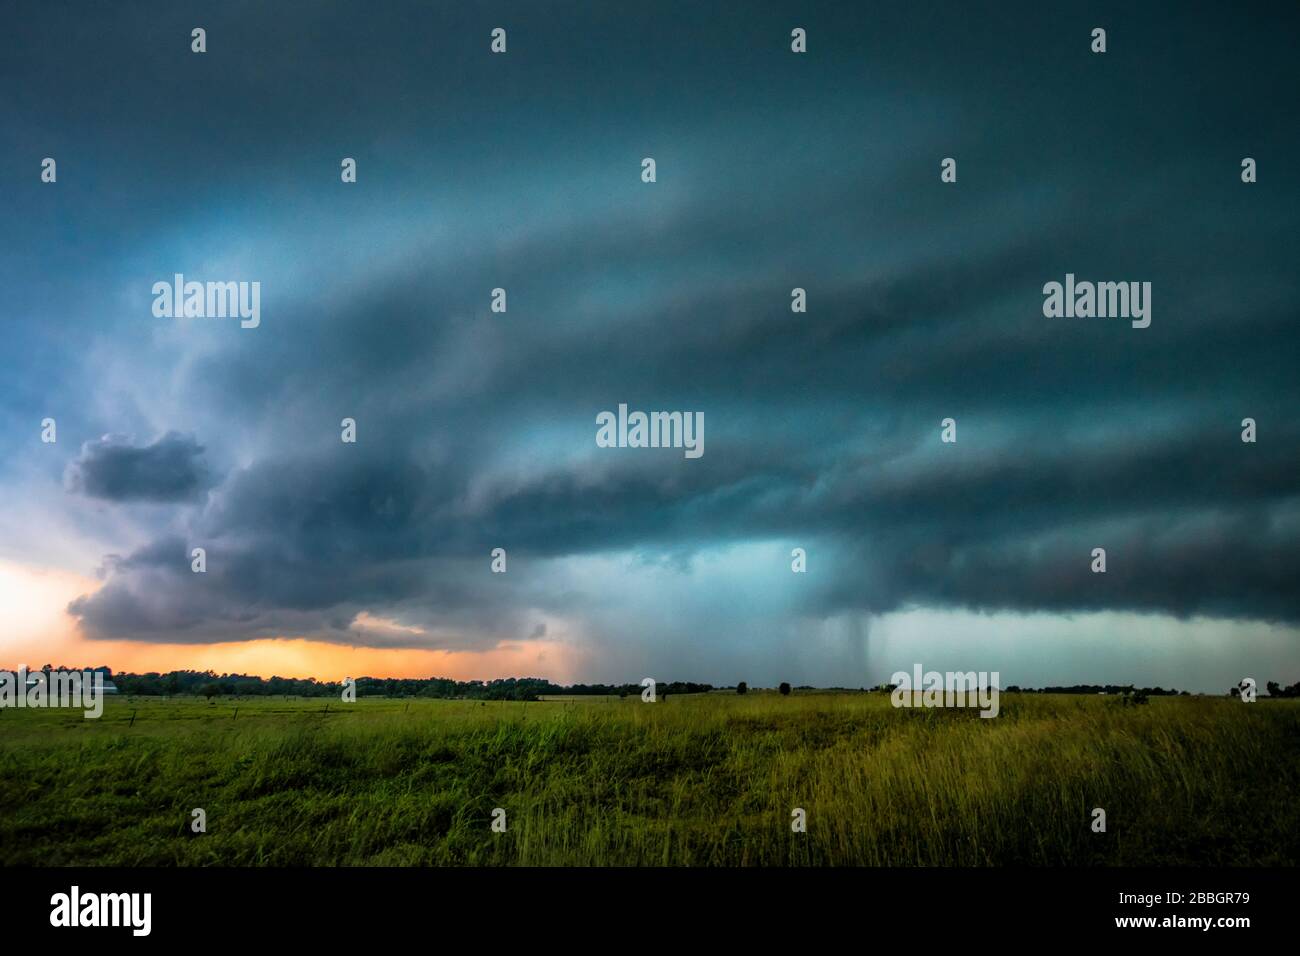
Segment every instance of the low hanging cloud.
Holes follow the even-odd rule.
[[[482,649],[535,632],[537,614],[588,622],[623,607],[622,633],[638,632],[646,611],[627,598],[643,571],[615,563],[599,581],[577,571],[589,557],[683,554],[676,566],[686,588],[698,571],[691,558],[749,546],[751,575],[728,583],[738,607],[775,595],[772,616],[823,619],[848,614],[881,614],[916,605],[1025,612],[1135,611],[1185,617],[1199,614],[1287,623],[1300,622],[1300,600],[1291,584],[1300,561],[1300,512],[1290,492],[1284,443],[1260,447],[1248,465],[1207,435],[1192,433],[1127,445],[1116,438],[1055,448],[1018,442],[1016,454],[940,444],[936,431],[909,447],[896,434],[891,455],[855,453],[844,441],[797,468],[793,439],[733,445],[694,468],[672,456],[546,466],[508,481],[462,459],[438,467],[415,456],[368,455],[361,449],[270,460],[234,473],[192,521],[186,538],[164,537],[111,565],[104,588],[70,607],[89,636],[202,643],[288,634],[357,645]],[[806,578],[789,574],[789,548],[806,547],[812,568]],[[489,573],[489,553],[494,546],[507,546],[511,564],[507,574]],[[186,541],[207,547],[207,572],[191,573]],[[1089,571],[1094,547],[1106,547],[1110,566],[1103,576]],[[292,494],[274,477],[298,475]],[[362,626],[378,616],[396,623],[386,628]]]
[[[152,444],[140,446],[134,444],[130,437],[118,434],[109,434],[83,445],[79,457],[70,464],[65,475],[65,485],[71,491],[94,498],[117,502],[181,503],[199,500],[213,483],[213,478],[202,458],[204,450],[193,437],[169,431]]]

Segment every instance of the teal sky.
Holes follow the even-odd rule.
[[[509,665],[564,680],[677,679],[862,686],[909,668],[1000,670],[1004,684],[1139,682],[1219,691],[1241,678],[1300,680],[1297,202],[1296,14],[1276,6],[953,4],[890,12],[843,4],[383,4],[134,4],[109,9],[31,8],[0,37],[0,266],[5,344],[0,363],[0,570],[73,575],[92,584],[58,599],[59,629],[94,647],[204,646],[300,637],[321,646],[454,651],[472,676],[498,676],[500,648],[541,649]],[[178,273],[197,280],[261,282],[261,324],[153,316],[151,286]],[[596,447],[596,414],[619,407],[704,413],[707,453]],[[1065,278],[1152,282],[1152,321],[1043,318],[1042,286]],[[508,30],[508,53],[488,52],[495,26]],[[791,28],[808,30],[808,53],[790,52]],[[807,289],[808,312],[790,312],[791,288]],[[193,546],[207,549],[208,572],[190,572]],[[489,572],[494,547],[507,549],[507,574]],[[1089,51],[1095,26],[1108,29],[1108,52]],[[957,183],[939,181],[942,158],[957,159]],[[57,159],[58,182],[40,182],[42,158]],[[340,182],[342,158],[357,159],[358,182]],[[358,442],[339,441],[342,418],[358,421]],[[194,26],[207,29],[207,53],[190,52]],[[58,420],[58,442],[41,443],[43,418]],[[1088,569],[1095,547],[1107,549],[1106,575]],[[1258,183],[1240,181],[1245,156],[1258,161]],[[807,574],[790,572],[794,547],[808,552]],[[657,183],[641,182],[642,158],[656,159]],[[489,310],[495,287],[508,290],[507,312]],[[1240,441],[1244,417],[1257,420],[1258,441]],[[957,443],[939,441],[946,417],[957,420]]]

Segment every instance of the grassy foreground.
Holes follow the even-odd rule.
[[[353,705],[321,700],[116,699],[97,722],[68,711],[0,711],[0,863],[11,865],[409,865],[440,864],[751,865],[1126,865],[1161,864],[1296,865],[1300,851],[1300,701],[1160,698],[1143,707],[1121,707],[1115,698],[1002,694],[1000,717],[984,720],[969,712],[894,709],[883,694],[775,694],[681,696],[648,705],[634,698],[519,703],[364,699]],[[207,834],[190,833],[191,809],[207,811]],[[506,810],[507,833],[494,833],[489,826],[496,806]],[[806,809],[807,833],[790,831],[794,807]],[[1090,829],[1094,807],[1107,811],[1107,833]]]

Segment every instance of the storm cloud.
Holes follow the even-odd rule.
[[[40,91],[4,108],[8,130],[47,129],[61,168],[58,199],[82,233],[72,250],[26,165],[4,168],[27,228],[27,271],[0,261],[27,366],[14,369],[3,433],[14,440],[47,413],[82,447],[65,468],[67,514],[110,554],[103,585],[68,608],[90,638],[197,643],[294,636],[360,646],[486,649],[504,641],[580,639],[607,655],[593,679],[645,662],[720,669],[755,659],[774,678],[812,645],[828,664],[798,664],[822,680],[858,686],[871,619],[912,609],[1055,615],[1130,611],[1167,624],[1201,616],[1290,627],[1300,624],[1300,433],[1297,335],[1300,190],[1286,166],[1297,153],[1295,59],[1276,13],[1212,8],[1113,11],[1107,55],[1089,53],[1091,21],[1025,4],[954,7],[947,17],[812,4],[799,12],[757,7],[733,18],[687,4],[601,16],[584,4],[509,11],[510,53],[494,58],[485,42],[500,10],[393,4],[366,13],[366,37],[387,55],[363,59],[354,14],[330,5],[293,15],[239,3],[206,15],[210,53],[189,55],[187,17],[94,19],[95,45],[48,10],[5,42],[59,51],[44,63],[16,50],[10,65]],[[178,272],[200,279],[261,282],[260,327],[152,317],[149,286]],[[708,452],[596,447],[596,415],[619,405],[703,412]],[[1152,323],[1043,317],[1043,285],[1065,277],[1152,283]],[[39,487],[59,466],[25,446],[0,481]],[[49,313],[83,336],[57,353]],[[809,54],[788,51],[791,26],[808,29]],[[1188,83],[1211,47],[1214,82]],[[1241,157],[1259,159],[1260,182],[1240,182]],[[357,158],[357,183],[339,182],[341,158]],[[940,160],[956,157],[958,182],[941,183]],[[808,574],[790,573],[794,547],[807,550]],[[508,573],[490,572],[491,550],[508,551]],[[645,156],[657,158],[658,182],[640,182]],[[1106,574],[1089,570],[1093,548],[1107,550]],[[791,289],[806,290],[808,312],[791,312]],[[207,572],[191,572],[192,548],[206,549]],[[492,289],[508,291],[507,312],[490,310]],[[342,419],[356,420],[357,442],[340,441]],[[956,420],[956,443],[940,441],[945,418]],[[1257,442],[1240,440],[1245,418],[1257,422]],[[112,94],[92,81],[112,70]]]
[[[151,444],[140,446],[134,445],[128,436],[110,434],[84,444],[80,456],[70,464],[65,477],[69,489],[90,497],[123,502],[178,502],[196,499],[210,486],[212,479],[202,459],[203,449],[192,437],[170,432]]]

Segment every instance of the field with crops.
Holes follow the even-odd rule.
[[[893,708],[885,693],[755,693],[681,695],[647,704],[635,697],[508,702],[363,698],[355,704],[315,699],[114,698],[97,721],[72,710],[0,711],[0,863],[8,865],[974,865],[1297,864],[1300,852],[1300,702],[1175,696],[1132,707],[1106,696],[1002,694],[999,717],[981,720],[974,711]],[[1094,832],[1094,809],[1105,810],[1106,832]],[[207,831],[194,833],[195,809],[202,809]]]

